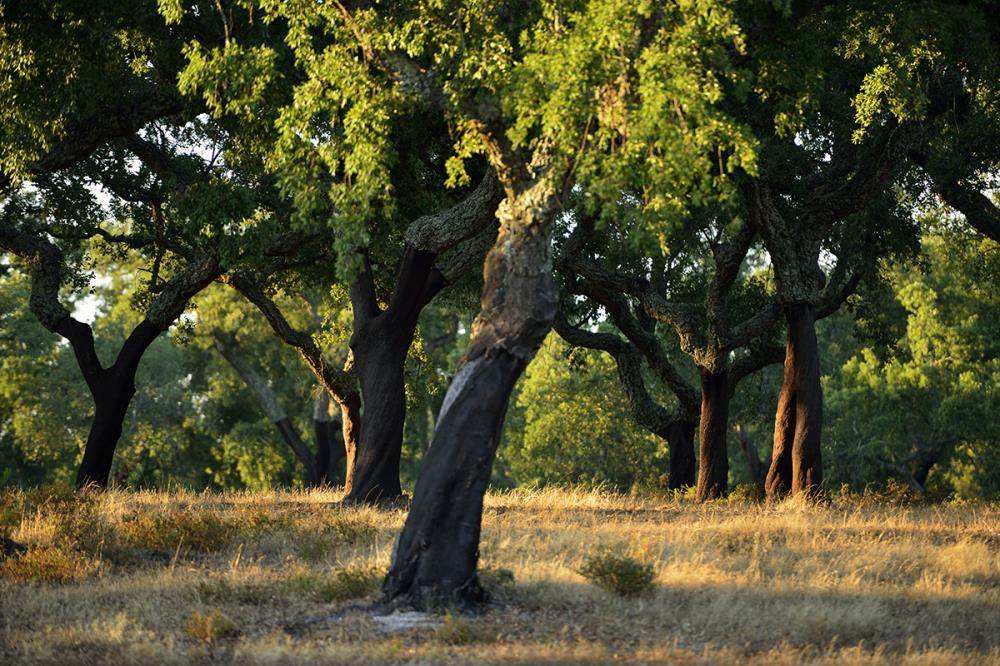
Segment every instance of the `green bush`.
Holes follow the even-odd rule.
[[[588,557],[578,573],[592,583],[608,591],[624,597],[632,597],[649,593],[654,587],[653,581],[655,574],[653,564],[644,563],[626,555],[607,552]]]

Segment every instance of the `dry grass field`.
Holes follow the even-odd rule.
[[[6,492],[0,504],[0,532],[30,547],[0,564],[0,663],[87,664],[219,663],[260,664],[337,663],[811,663],[1000,664],[1000,505],[926,505],[882,503],[870,497],[842,497],[820,507],[790,502],[769,508],[738,500],[700,505],[677,499],[562,490],[492,494],[487,498],[482,563],[495,602],[483,615],[424,616],[415,628],[400,629],[397,615],[379,619],[367,607],[375,598],[404,511],[339,508],[337,492],[252,494],[112,493],[80,499],[66,491]],[[579,572],[594,569],[594,557],[612,552],[653,568],[652,589],[625,598],[594,584]]]

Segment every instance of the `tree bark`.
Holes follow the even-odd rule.
[[[795,361],[795,349],[789,336],[786,349],[783,372],[783,380],[775,416],[771,462],[765,480],[765,495],[769,501],[780,499],[788,493],[792,486],[792,452],[796,420]]]
[[[729,393],[727,372],[713,372],[702,368],[701,373],[702,398],[699,431],[699,466],[696,498],[699,502],[726,496],[728,484],[728,457],[726,437],[728,428]]]
[[[668,488],[674,490],[694,486],[696,481],[696,460],[694,444],[697,421],[681,418],[677,418],[668,423],[666,435],[669,451],[669,467]]]
[[[356,374],[360,384],[363,408],[359,446],[347,475],[345,503],[377,503],[394,501],[402,496],[399,474],[406,406],[404,374],[404,366],[413,335],[413,328],[403,334],[402,339],[385,330],[385,326],[374,327],[361,325],[356,332],[352,344]]]
[[[423,460],[416,483],[413,504],[395,548],[392,564],[383,586],[385,601],[410,604],[419,608],[443,604],[476,605],[485,599],[477,575],[483,500],[513,385],[546,337],[556,313],[556,289],[551,273],[551,218],[555,200],[549,185],[539,182],[502,202],[498,213],[502,230],[484,264],[484,284],[481,312],[474,323],[470,345],[446,393],[432,443]]]
[[[809,303],[785,305],[790,344],[794,351],[795,425],[791,454],[792,466],[791,493],[812,496],[819,492],[822,480],[821,439],[823,399],[820,375],[819,351],[815,327],[815,306]]]
[[[763,496],[766,474],[757,448],[750,439],[745,430],[741,425],[737,424],[734,429],[739,441],[740,447],[746,459],[750,477],[756,490],[756,496],[758,500]]]
[[[78,362],[88,382],[94,403],[94,415],[81,463],[76,478],[77,487],[107,488],[115,452],[122,434],[124,420],[136,391],[135,378],[142,356],[161,331],[145,319],[132,332],[123,345],[114,364],[106,369],[94,369],[86,359],[87,355],[78,355]],[[96,362],[96,354],[91,361]]]

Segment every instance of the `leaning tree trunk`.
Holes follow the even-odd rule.
[[[377,503],[397,500],[402,494],[399,475],[406,405],[404,374],[404,367],[414,330],[392,331],[386,324],[359,327],[352,342],[355,370],[361,389],[363,408],[359,446],[347,474],[345,503]],[[377,318],[373,322],[382,322],[383,318]]]
[[[501,231],[485,262],[481,312],[474,323],[471,341],[445,396],[431,446],[424,457],[416,483],[412,506],[395,549],[392,564],[382,588],[388,602],[407,603],[419,608],[444,604],[474,605],[485,599],[477,575],[483,501],[512,388],[548,333],[556,312],[556,289],[551,273],[550,255],[552,192],[538,183],[512,200],[507,198],[498,211]]]
[[[796,362],[795,349],[790,334],[786,346],[782,384],[775,416],[771,462],[765,479],[764,488],[768,501],[779,499],[788,493],[792,486],[792,453],[796,422],[796,403],[795,376]]]
[[[813,304],[804,303],[785,306],[789,335],[789,341],[794,351],[795,415],[795,427],[791,451],[792,471],[791,493],[798,494],[814,495],[819,491],[822,480],[821,441],[823,399],[820,375],[819,351],[815,327],[816,316]]]
[[[727,372],[712,372],[702,369],[701,375],[702,398],[699,431],[699,463],[697,489],[697,501],[704,501],[722,497],[726,494],[728,483],[728,455],[726,438],[728,426],[729,392]]]
[[[694,445],[696,422],[686,418],[676,418],[668,423],[666,437],[669,450],[669,467],[668,488],[674,490],[694,486],[696,479],[696,461]]]

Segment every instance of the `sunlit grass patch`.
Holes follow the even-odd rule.
[[[182,547],[199,552],[208,552],[220,550],[230,546],[239,534],[239,523],[221,513],[207,509],[183,509],[160,513],[135,512],[123,518],[118,529],[119,545],[123,547],[172,552]]]
[[[24,582],[68,583],[82,580],[97,573],[101,563],[67,546],[32,546],[22,554],[9,557],[0,562],[0,579]]]

